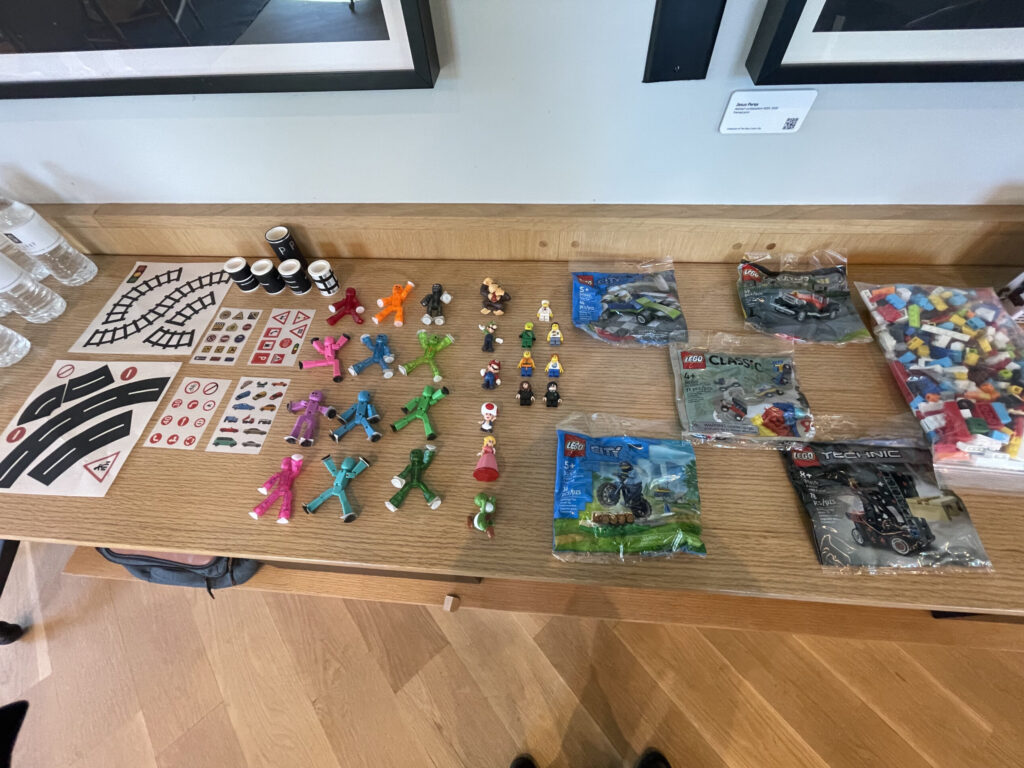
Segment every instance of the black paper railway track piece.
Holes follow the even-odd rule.
[[[183,270],[182,266],[158,274],[140,283],[124,294],[118,300],[109,310],[104,320],[104,324],[122,322],[134,305],[144,296],[161,286],[180,280]]]

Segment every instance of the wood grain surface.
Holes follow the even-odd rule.
[[[632,565],[560,562],[550,555],[555,423],[571,412],[608,412],[676,424],[669,364],[665,350],[623,350],[596,342],[570,326],[567,270],[564,265],[397,261],[336,264],[342,284],[356,286],[368,307],[397,280],[411,279],[417,283],[405,328],[387,326],[400,362],[417,353],[418,299],[438,280],[455,296],[448,314],[456,343],[438,357],[452,395],[431,410],[438,430],[438,457],[426,476],[445,502],[433,512],[413,493],[397,514],[382,505],[393,491],[388,479],[407,464],[408,451],[425,443],[417,423],[372,445],[353,430],[337,448],[326,436],[304,452],[307,466],[295,487],[298,502],[313,498],[331,479],[318,461],[324,454],[365,456],[373,465],[349,487],[362,516],[354,524],[342,525],[333,499],[313,517],[299,511],[289,526],[275,525],[272,515],[256,523],[246,513],[261,497],[255,490],[293,448],[282,442],[293,421],[284,415],[277,419],[261,456],[234,456],[136,447],[105,499],[0,496],[0,534],[11,538],[248,556],[262,559],[340,564],[392,570],[718,592],[813,601],[1024,614],[1024,523],[1018,498],[974,491],[962,493],[996,569],[992,574],[836,578],[822,573],[814,554],[806,521],[775,452],[699,447],[698,468],[708,555]],[[874,343],[839,348],[805,347],[797,351],[798,376],[818,417],[854,417],[862,424],[906,423],[908,412]],[[130,258],[100,258],[101,275],[84,288],[63,290],[70,303],[67,315],[43,327],[11,323],[30,338],[35,348],[25,360],[3,373],[4,393],[0,421],[8,423],[49,366],[68,349],[131,266]],[[471,479],[482,437],[477,425],[482,401],[479,370],[490,356],[480,351],[478,285],[488,274],[503,282],[514,298],[500,323],[505,382],[495,394],[502,411],[496,430],[500,481],[485,487]],[[565,331],[562,409],[520,408],[514,401],[519,331],[544,298],[548,298]],[[686,264],[676,268],[684,309],[692,329],[742,330],[731,266]],[[362,387],[373,390],[386,424],[399,416],[399,407],[430,381],[426,369],[385,382],[372,370],[334,385],[323,368],[291,372],[290,399],[323,387],[331,404],[348,406]],[[857,268],[852,277],[861,280],[931,280],[958,285],[1000,284],[1014,272],[1004,267],[876,267]],[[320,297],[241,295],[234,287],[224,302],[229,306],[316,308],[318,332],[325,333],[326,302]],[[492,541],[465,526],[475,493],[484,488],[498,497],[497,538]],[[182,375],[254,377],[259,369],[183,365]],[[335,328],[355,335],[376,330],[370,322],[356,328],[348,318]],[[346,364],[363,357],[355,342],[340,353]],[[541,342],[535,356],[546,362],[548,348]]]
[[[582,258],[660,258],[668,255],[680,261],[732,263],[744,252],[783,248],[797,251],[831,247],[847,254],[853,263],[938,263],[1017,264],[1024,244],[1024,206],[821,206],[519,205],[376,204],[238,205],[83,204],[37,206],[41,212],[87,252],[98,254],[145,254],[175,256],[265,257],[269,252],[262,233],[281,222],[292,228],[306,254],[327,258],[432,259],[527,261],[567,261]]]

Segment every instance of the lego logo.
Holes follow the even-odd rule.
[[[790,453],[792,459],[795,465],[799,467],[817,467],[821,466],[819,461],[815,452],[807,450],[792,449]]]
[[[567,435],[564,440],[564,455],[567,457],[585,457],[586,451],[586,440],[577,436]]]
[[[761,281],[763,277],[761,272],[752,266],[747,265],[742,268],[741,274],[743,281]]]
[[[706,369],[706,364],[705,355],[700,353],[692,353],[682,352],[681,357],[684,370],[701,370]]]
[[[593,287],[594,285],[594,279],[592,275],[585,274],[576,275],[578,282],[585,285]]]

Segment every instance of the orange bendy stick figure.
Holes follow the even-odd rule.
[[[403,303],[415,286],[413,282],[407,281],[404,287],[398,284],[393,285],[392,292],[389,297],[377,299],[377,306],[383,309],[372,317],[374,323],[378,324],[388,317],[391,313],[395,313],[394,322],[395,327],[401,327],[404,322],[404,314]]]

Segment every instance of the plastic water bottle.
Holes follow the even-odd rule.
[[[0,324],[0,368],[10,366],[21,360],[28,352],[31,346],[29,340],[16,332]]]
[[[31,275],[35,279],[40,281],[49,275],[49,271],[37,260],[32,256],[20,250],[10,241],[6,237],[0,236],[0,255],[5,256]]]
[[[96,275],[97,267],[92,261],[70,245],[64,237],[28,205],[0,197],[0,232],[20,250],[37,260],[60,282],[66,285],[75,286],[86,283]]]
[[[0,300],[28,321],[35,323],[45,323],[61,315],[66,307],[65,299],[34,279],[29,274],[5,257],[0,254]]]

